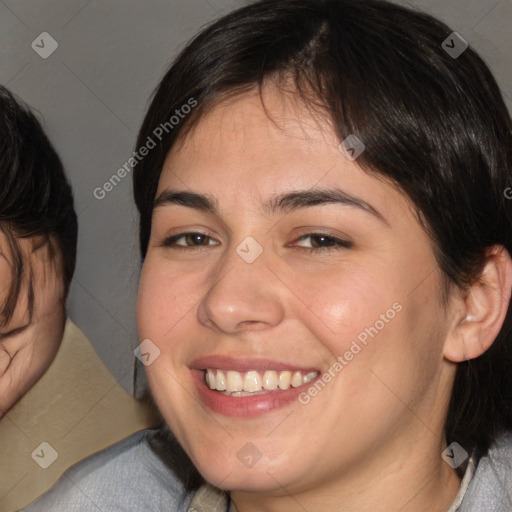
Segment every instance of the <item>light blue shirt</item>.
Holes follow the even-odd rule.
[[[193,494],[185,491],[182,483],[173,472],[154,452],[148,443],[148,437],[156,430],[148,429],[136,433],[125,439],[103,450],[84,459],[68,469],[54,486],[22,511],[32,512],[127,512],[131,511],[158,512],[187,511]]]
[[[148,443],[148,438],[156,432],[153,428],[139,432],[112,446],[79,462],[65,472],[55,486],[21,512],[188,512],[195,493],[185,491],[183,484],[171,468],[158,457]],[[488,453],[477,462],[476,470],[470,463],[458,494],[449,510],[459,512],[512,512],[512,433],[501,437]],[[219,492],[219,496],[209,496],[201,510],[228,512],[230,504],[228,498]],[[200,491],[192,504],[198,503]],[[211,506],[205,504],[216,503]]]
[[[478,461],[478,465],[466,491],[461,505],[457,512],[512,512],[512,433],[501,437],[492,447],[487,454]]]

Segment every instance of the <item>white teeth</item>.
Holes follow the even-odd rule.
[[[206,375],[206,380],[207,384],[210,389],[216,389],[215,385],[216,381],[216,378],[214,373],[213,370],[209,369],[208,368]]]
[[[226,395],[241,397],[267,393],[272,391],[287,390],[291,387],[295,388],[314,380],[318,375],[317,371],[308,372],[308,373],[297,371],[292,372],[287,370],[281,371],[268,370],[264,372],[263,376],[257,371],[253,370],[249,371],[244,374],[236,371],[230,370],[227,371],[208,368],[205,373],[205,380],[207,385],[210,389],[219,391]]]
[[[319,372],[310,372],[303,377],[303,382],[306,383],[307,383],[315,379],[318,373]]]
[[[220,391],[222,391],[226,390],[226,377],[225,373],[221,370],[217,370],[216,381],[216,389]]]
[[[281,371],[279,377],[279,388],[282,390],[286,390],[290,387],[291,379],[291,372],[289,371]]]
[[[293,387],[297,387],[303,384],[303,379],[302,374],[298,371],[297,371],[293,373],[291,380],[291,386]]]
[[[277,389],[278,385],[278,381],[277,372],[275,371],[265,371],[264,375],[263,376],[263,389],[268,390],[273,390]]]
[[[250,371],[245,374],[243,385],[243,391],[248,392],[253,392],[260,391],[262,387],[262,379],[258,372],[254,371]]]
[[[256,392],[236,392],[230,393],[224,392],[223,394],[234,397],[251,396],[266,394],[266,392],[264,391],[260,391]]]
[[[231,393],[243,390],[243,382],[242,377],[240,373],[235,371],[227,371],[226,376],[226,391]]]

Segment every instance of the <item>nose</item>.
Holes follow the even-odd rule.
[[[284,297],[282,288],[279,281],[266,265],[270,263],[266,257],[265,251],[252,263],[245,262],[235,250],[231,250],[215,268],[216,279],[212,279],[211,285],[198,306],[198,321],[204,325],[227,334],[234,334],[243,330],[260,330],[278,325],[284,317],[285,310],[283,301]]]

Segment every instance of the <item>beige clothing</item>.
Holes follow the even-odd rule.
[[[63,341],[56,358],[46,373],[26,395],[0,420],[0,512],[13,512],[22,508],[53,485],[67,468],[81,459],[110,445],[140,430],[154,425],[155,420],[147,409],[126,393],[107,369],[82,331],[68,319]],[[46,469],[42,467],[52,462]]]

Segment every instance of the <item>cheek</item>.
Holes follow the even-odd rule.
[[[342,354],[344,368],[342,372],[345,392],[354,397],[360,411],[367,411],[368,416],[377,419],[389,415],[398,415],[404,404],[414,408],[436,380],[441,367],[444,326],[440,306],[435,300],[436,292],[435,283],[426,283],[423,293],[409,294],[405,292],[401,295],[391,294],[383,296],[385,300],[369,305],[367,301],[363,301],[364,307],[371,311],[370,316],[363,311],[353,312],[354,324],[340,340],[337,345],[337,354]]]
[[[26,349],[27,353],[26,360],[26,375],[32,374],[33,378],[37,380],[41,377],[53,362],[59,349],[64,335],[65,319],[65,312],[63,309],[62,312],[54,315],[46,321],[37,326],[31,338],[27,343]]]
[[[162,338],[165,333],[177,320],[183,313],[184,307],[184,295],[183,291],[188,289],[185,283],[187,279],[177,274],[172,274],[166,270],[165,265],[157,264],[149,255],[145,261],[141,273],[137,301],[137,322],[140,339],[148,338],[156,340]]]
[[[316,337],[324,342],[335,357],[349,349],[352,341],[358,339],[362,341],[369,337],[368,330],[375,334],[374,326],[377,322],[378,331],[384,330],[396,313],[393,307],[398,295],[395,287],[370,271],[353,266],[332,267],[332,271],[302,276],[294,279],[294,294],[301,299],[301,304],[295,313]],[[384,315],[386,323],[380,318]]]
[[[304,277],[295,280],[296,294],[302,298],[312,314],[302,306],[301,318],[303,322],[327,350],[335,388],[340,387],[340,395],[358,396],[360,406],[368,410],[381,410],[382,404],[390,405],[386,398],[393,399],[388,388],[399,390],[412,400],[415,393],[421,393],[418,382],[430,382],[439,367],[443,335],[441,323],[442,312],[436,299],[439,285],[435,273],[412,292],[413,275],[405,273],[400,266],[388,266],[386,273],[374,268],[366,271],[354,267],[309,279]]]
[[[31,389],[42,376],[50,365],[56,354],[59,344],[55,348],[55,343],[50,343],[53,339],[52,333],[46,330],[42,331],[37,331],[33,330],[16,340],[16,344],[9,348],[10,354],[16,354],[11,361],[10,357],[2,351],[0,351],[0,367],[2,362],[6,363],[10,366],[5,373],[0,373],[0,395],[2,395],[2,400],[0,404],[0,409],[7,409],[13,406],[15,402]],[[2,353],[7,356],[2,358]]]
[[[186,351],[187,345],[175,341],[187,338],[187,333],[194,322],[194,317],[198,302],[204,293],[204,283],[197,274],[183,269],[179,271],[167,261],[159,261],[148,254],[142,269],[137,299],[136,314],[138,334],[140,341],[148,339],[157,346],[164,358],[156,358],[155,362],[145,368],[147,375],[159,371],[163,361],[181,362],[180,354]]]

